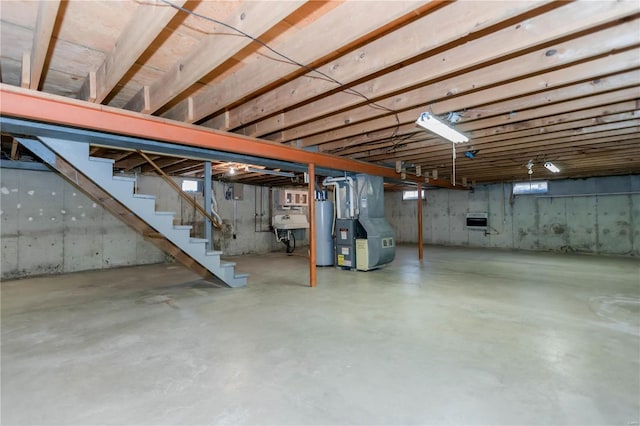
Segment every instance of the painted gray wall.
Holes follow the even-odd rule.
[[[534,250],[576,252],[634,256],[640,256],[640,179],[640,175],[549,181],[549,193],[542,196],[530,195],[511,196],[512,184],[479,185],[474,191],[426,190],[423,221],[424,242],[430,244]],[[402,201],[402,192],[390,192],[385,194],[385,211],[388,220],[395,231],[398,242],[417,242],[417,201]],[[490,235],[466,228],[466,215],[470,212],[489,212]],[[636,194],[615,195],[611,193],[623,193],[636,192]]]
[[[111,214],[55,173],[46,171],[21,170],[2,168],[0,172],[0,276],[4,279],[43,274],[59,273],[155,263],[167,261],[165,254]],[[224,199],[224,183],[214,182],[214,188],[219,207],[225,226],[223,232],[214,231],[214,248],[220,249],[227,255],[284,250],[284,245],[276,242],[272,232],[256,232],[255,215],[255,199],[260,211],[260,198],[265,215],[263,229],[268,229],[269,220],[269,188],[264,188],[261,195],[259,187],[242,185],[243,199],[237,201],[237,227],[234,240],[232,227],[233,201]],[[176,211],[175,224],[194,225],[194,236],[203,237],[203,218],[197,214],[194,222],[193,208],[160,178],[155,176],[139,176],[137,193],[156,195],[156,210]],[[199,203],[203,203],[202,194],[195,196]]]

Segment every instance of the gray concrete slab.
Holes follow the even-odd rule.
[[[247,289],[219,289],[206,286],[191,273],[178,265],[151,265],[2,282],[2,424],[80,425],[243,424],[607,424],[630,425],[640,421],[640,264],[637,259],[578,255],[426,246],[424,263],[416,261],[416,247],[400,246],[397,260],[384,269],[363,273],[319,268],[317,289],[306,288],[308,264],[304,257],[275,254],[236,257],[239,271],[252,273]]]

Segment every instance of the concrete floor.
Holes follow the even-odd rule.
[[[307,289],[307,259],[282,253],[237,258],[239,271],[251,273],[249,288],[240,289],[209,288],[179,265],[157,265],[2,282],[2,424],[78,425],[215,424],[598,424],[637,425],[640,419],[640,264],[637,259],[432,247],[426,247],[424,264],[416,262],[416,247],[399,247],[397,261],[382,270],[365,273],[319,268],[317,289]]]

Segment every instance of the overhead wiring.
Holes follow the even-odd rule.
[[[297,61],[273,48],[267,43],[229,24],[219,20],[188,9],[173,3],[168,0],[158,0],[161,2],[176,9],[185,13],[216,24],[220,25],[237,33],[245,37],[262,46],[268,50],[291,64],[321,76],[325,79],[337,85],[340,89],[340,91],[360,97],[366,101],[368,106],[372,108],[387,111],[394,114],[397,126],[392,137],[393,138],[399,129],[400,123],[398,111],[380,104],[374,101],[366,95],[355,89],[351,88],[328,74],[318,69]]]

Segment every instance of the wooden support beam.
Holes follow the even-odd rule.
[[[149,91],[149,102],[145,102],[145,94],[143,89],[125,105],[125,109],[151,114],[159,109],[251,43],[252,39],[245,37],[222,37],[218,34],[207,34],[190,54],[176,62],[160,79],[152,84]],[[234,12],[233,16],[227,17],[227,23],[255,37],[259,37],[281,21],[305,3],[303,0],[292,0],[284,2],[276,2],[248,1],[242,2]]]
[[[256,139],[150,116],[144,116],[118,109],[40,92],[29,91],[1,83],[0,92],[2,99],[0,106],[0,115],[39,121],[61,125],[130,136],[180,145],[186,145],[208,149],[292,162],[297,164],[306,163],[314,163],[316,167],[321,167],[398,179],[394,169],[321,153],[312,152]],[[435,184],[447,188],[454,188],[448,182],[442,181]],[[410,174],[406,179],[413,181],[418,178]]]
[[[399,110],[416,104],[418,95],[423,103],[434,100],[434,93],[450,96],[462,92],[466,86],[476,88],[491,84],[487,79],[495,81],[505,80],[534,72],[532,66],[538,69],[554,67],[574,61],[581,56],[594,56],[591,49],[566,50],[559,46],[556,50],[563,53],[558,55],[546,55],[547,49],[540,54],[529,54],[519,58],[509,59],[497,64],[499,58],[506,58],[515,53],[570,34],[598,26],[613,19],[617,19],[639,12],[630,3],[620,4],[620,7],[602,3],[576,4],[567,3],[561,8],[493,33],[488,37],[481,38],[431,56],[395,71],[364,82],[352,87],[359,92],[367,94],[369,98],[390,109]],[[249,131],[238,130],[244,134],[259,137],[330,114],[337,110],[346,110],[364,104],[362,98],[349,93],[338,92],[328,96],[286,111],[283,120],[278,120],[274,117],[261,120],[249,126]],[[610,31],[617,32],[615,39],[607,40],[607,36],[593,36],[593,52],[610,43],[628,45],[638,42],[637,24],[631,23],[615,27]],[[355,111],[346,111],[322,120],[314,120],[312,129],[305,133],[297,133],[292,130],[285,131],[284,141],[291,140],[329,128],[327,120],[333,119],[341,125],[362,120]],[[446,78],[466,70],[476,68],[481,65],[487,65],[482,69],[464,74],[464,85],[457,76],[455,82],[441,83],[424,91],[405,92],[390,99],[382,99],[409,88]],[[385,113],[367,106],[359,109],[366,109],[369,117]],[[278,108],[282,109],[290,106],[281,102],[288,97],[282,94]],[[568,26],[563,24],[566,20],[567,13],[575,17]],[[262,102],[258,111],[264,110],[269,105]],[[250,119],[244,118],[245,124]],[[416,98],[410,95],[416,93]],[[233,112],[231,118],[233,126]]]
[[[316,283],[317,279],[316,274],[316,222],[315,199],[315,184],[316,180],[315,171],[315,165],[311,162],[308,166],[308,195],[307,195],[309,210],[309,219],[310,227],[309,225],[310,257],[310,287],[316,287]]]
[[[458,172],[470,177],[474,180],[479,179],[484,174],[498,180],[505,179],[510,170],[518,169],[522,173],[526,173],[527,159],[538,159],[538,166],[536,170],[546,172],[542,167],[542,162],[546,159],[552,160],[563,168],[563,171],[573,173],[572,169],[564,167],[568,162],[577,161],[580,167],[585,167],[584,156],[592,156],[604,166],[612,162],[603,157],[608,154],[615,157],[620,161],[626,161],[637,153],[638,135],[633,135],[627,135],[623,138],[609,138],[595,139],[582,142],[577,141],[570,144],[565,149],[547,150],[535,152],[524,152],[521,158],[526,159],[518,161],[511,157],[498,158],[482,161],[466,163],[458,167]],[[637,173],[638,170],[627,169],[626,173]]]
[[[119,160],[114,163],[114,167],[126,171],[130,171],[142,165],[146,164],[146,160],[138,155],[133,156],[128,156],[123,159]],[[155,158],[159,158],[157,155]]]
[[[632,110],[626,112],[573,121],[567,121],[559,120],[560,124],[557,124],[491,136],[477,137],[472,137],[472,144],[459,146],[460,151],[475,149],[482,149],[483,154],[489,153],[489,149],[516,144],[521,146],[530,142],[554,139],[560,137],[579,134],[583,134],[630,127],[637,125],[633,120],[640,117],[640,110]],[[438,141],[429,141],[424,142],[420,141],[410,143],[391,151],[386,148],[372,149],[354,156],[351,158],[365,157],[370,161],[378,161],[386,159],[390,156],[402,159],[394,161],[403,161],[402,158],[407,155],[413,155],[419,150],[420,155],[435,154],[440,154],[444,155],[447,150],[446,145]]]
[[[167,166],[163,167],[163,171],[168,174],[173,174],[173,175],[185,173],[187,171],[196,169],[201,168],[201,162],[189,159],[183,162],[177,163],[171,166]]]
[[[30,60],[30,74],[29,89],[38,90],[40,85],[46,59],[60,4],[60,0],[39,0],[36,24],[34,31],[33,42]]]
[[[164,170],[165,168],[176,165],[183,162],[189,160],[185,158],[165,157],[160,159],[155,162],[160,168]],[[143,165],[141,171],[143,173],[144,173],[156,170],[150,165]]]
[[[19,158],[19,144],[18,140],[14,138],[12,141],[11,152],[10,156],[11,160],[18,160]]]
[[[556,179],[570,177],[576,177],[585,174],[592,176],[597,175],[603,171],[614,171],[618,174],[634,174],[640,172],[640,158],[637,154],[628,156],[623,158],[615,154],[607,156],[600,153],[590,155],[588,154],[579,158],[558,158],[556,162],[561,163],[561,172],[556,174],[549,172],[541,165],[535,166],[533,177],[536,179]],[[502,165],[500,174],[496,174],[492,168],[487,168],[474,171],[474,180],[479,182],[496,181],[505,180],[503,181],[516,180],[526,181],[530,178],[524,165],[512,165]]]
[[[585,49],[581,42],[582,48],[568,49],[566,55],[545,55],[550,50],[545,48],[538,51],[469,72],[462,75],[443,80],[401,93],[388,99],[375,101],[380,105],[402,111],[417,106],[423,109],[426,102],[430,102],[430,106],[434,114],[446,113],[534,92],[543,89],[552,88],[612,73],[628,70],[637,67],[640,60],[636,50],[631,50],[571,66],[565,65],[612,50],[610,44],[621,43],[626,46],[640,43],[640,34],[631,37],[627,26],[627,37],[619,37],[612,41],[607,38],[587,36],[592,41],[589,49]],[[347,123],[358,123],[387,115],[388,126],[394,124],[395,117],[388,112],[365,104],[355,108],[282,131],[283,141],[292,140],[342,127]],[[362,104],[361,100],[353,100],[354,96],[349,97],[350,106],[334,99],[345,94],[336,94],[286,113],[285,122],[287,126],[357,104]],[[534,73],[540,74],[510,82],[509,80],[528,75]],[[310,146],[309,141],[303,138],[303,146]],[[260,136],[267,134],[261,131],[251,135]],[[392,74],[395,79],[400,70]],[[619,31],[624,26],[612,28]],[[459,106],[453,109],[450,104]],[[331,99],[336,102],[329,105]],[[560,66],[567,67],[559,69],[555,68]],[[600,41],[599,45],[595,45],[596,41]],[[324,109],[319,106],[325,105]]]
[[[31,80],[31,52],[23,52],[21,67],[21,81],[20,85],[24,88],[29,88]]]
[[[129,151],[118,155],[118,156],[113,159],[116,161],[121,161],[129,157],[135,153],[135,151]]]
[[[179,10],[161,2],[140,2],[137,9],[118,39],[114,47],[105,60],[95,72],[91,72],[85,80],[79,94],[79,99],[86,100],[91,102],[102,103],[113,89],[135,62],[149,47],[152,42],[165,28]],[[172,0],[172,4],[181,7],[185,4],[187,0]]]
[[[391,9],[386,2],[345,2],[340,4],[297,32],[293,37],[284,40],[273,48],[300,63],[312,66],[318,62],[326,62],[327,58],[332,59],[343,51],[378,33],[380,29],[395,26],[439,6],[441,0],[427,2],[422,1],[396,1]],[[189,117],[189,100],[184,100],[165,113],[163,117],[183,121],[194,122],[247,98],[260,89],[308,72],[308,70],[285,61],[264,59],[274,54],[263,47],[251,58],[246,58],[244,66],[221,82],[201,89],[191,100],[193,104],[193,115]],[[223,111],[211,121],[217,129],[228,130],[228,113]]]
[[[91,70],[83,83],[78,94],[78,99],[85,100],[90,102],[94,102],[101,103],[101,101],[98,101],[98,91],[97,72]]]
[[[571,154],[578,156],[586,152],[597,152],[601,150],[620,148],[618,152],[621,157],[625,157],[628,153],[624,151],[623,147],[631,146],[638,137],[639,127],[627,129],[627,133],[611,132],[605,132],[580,138],[576,137],[553,140],[544,145],[539,145],[534,147],[520,146],[514,146],[508,151],[488,154],[487,159],[478,158],[457,164],[458,171],[470,174],[474,170],[481,168],[494,168],[506,165],[519,164],[524,167],[526,163],[522,158],[545,158],[552,159],[557,155]],[[448,165],[443,158],[426,157],[412,160],[418,162],[433,162]]]
[[[482,30],[537,7],[544,2],[512,2],[508,4],[470,2],[462,4],[450,3],[401,28],[319,68],[319,71],[348,86],[372,74],[383,72],[397,64],[407,65],[418,58],[426,56],[435,49],[448,44],[457,42],[462,44],[480,35]],[[253,122],[262,117],[271,117],[265,122],[247,128],[247,134],[253,135],[270,133],[284,126],[272,115],[284,109],[300,104],[338,87],[335,82],[319,77],[317,73],[309,73],[230,111],[230,129]],[[362,98],[351,95],[345,95],[352,101],[361,102]],[[285,123],[290,119],[289,114],[286,114]]]
[[[594,68],[590,72],[588,62],[577,66],[584,76],[575,83],[566,85],[550,90],[532,92],[532,86],[521,86],[509,99],[503,100],[515,87],[510,84],[484,90],[446,100],[440,101],[432,106],[435,115],[453,111],[457,111],[467,108],[471,110],[473,119],[477,119],[504,114],[511,114],[523,110],[563,101],[620,89],[636,85],[640,78],[640,71],[636,70],[614,74],[606,77],[594,77],[593,73],[600,71]],[[387,128],[395,124],[395,120],[390,116],[384,116],[356,124],[347,126],[317,135],[304,138],[303,145],[310,146],[353,136],[382,128]],[[398,116],[401,125],[414,122],[420,113],[424,112],[425,106],[420,106],[400,112]],[[574,67],[561,70],[564,77],[571,79],[571,72]],[[606,62],[607,57],[589,63],[593,66],[598,66]],[[633,59],[633,52],[626,52],[627,59],[634,61],[640,61],[637,54]],[[531,81],[523,81],[527,83],[536,85],[540,83]],[[514,121],[516,117],[511,116],[509,121]],[[611,66],[610,62],[604,67]],[[587,81],[590,76],[593,80]]]
[[[640,109],[640,103],[635,100],[626,100],[622,102],[602,104],[610,100],[632,99],[640,95],[640,89],[625,89],[618,92],[592,96],[585,99],[574,100],[518,112],[515,116],[517,122],[513,122],[511,114],[458,124],[457,129],[466,133],[472,140],[471,144],[475,144],[478,138],[497,135],[513,136],[510,133],[525,129],[547,130],[547,126],[557,123],[566,123],[594,117],[606,117],[610,115]],[[435,142],[423,129],[416,131],[416,127],[412,123],[401,127],[395,140],[390,138],[390,130],[374,132],[369,137],[370,141],[366,145],[362,144],[358,136],[343,140],[345,144],[353,147],[336,151],[335,147],[340,145],[341,141],[335,141],[320,146],[321,151],[343,155],[357,158],[357,154],[364,152],[370,153],[374,150],[393,147],[394,152],[401,151],[414,142]],[[333,152],[326,148],[333,147]],[[593,104],[598,106],[590,108]]]
[[[488,155],[504,151],[508,147],[523,150],[552,145],[562,142],[569,142],[578,139],[620,135],[634,132],[640,124],[640,119],[633,119],[619,122],[583,127],[576,130],[564,130],[555,132],[517,138],[509,138],[482,146],[479,141],[474,147],[481,149],[480,155]],[[433,161],[445,161],[450,155],[445,147],[437,145],[415,150],[403,152],[377,155],[370,158],[371,161],[395,161],[400,160],[409,162],[427,158]]]

